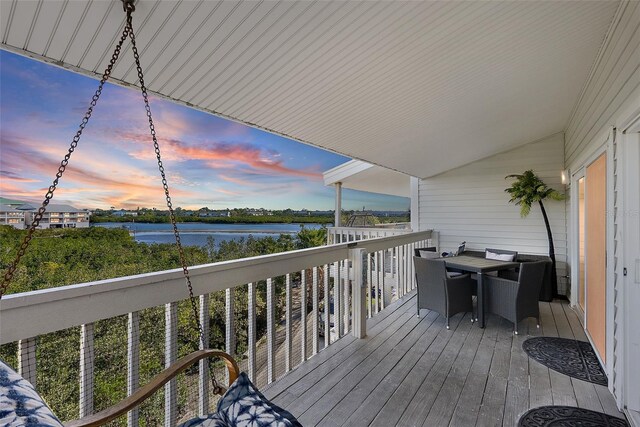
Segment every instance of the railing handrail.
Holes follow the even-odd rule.
[[[0,345],[76,326],[186,299],[188,296],[181,268],[163,271],[65,286],[4,296],[0,303]],[[194,293],[202,295],[293,272],[346,259],[349,255],[349,250],[357,247],[372,252],[430,238],[432,230],[424,231],[325,246],[195,266],[190,268]],[[118,301],[117,306],[112,303]]]

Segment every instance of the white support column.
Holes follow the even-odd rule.
[[[94,327],[93,323],[81,325],[80,350],[80,385],[79,418],[85,417],[93,413],[93,400],[94,378]]]
[[[324,339],[325,349],[329,346],[331,341],[330,334],[330,300],[331,302],[330,293],[329,282],[330,270],[329,265],[325,265],[324,268],[324,335]]]
[[[352,249],[349,251],[353,274],[352,287],[352,335],[357,338],[364,338],[366,335],[366,295],[363,257],[366,256],[365,250],[361,248],[357,249]]]
[[[335,188],[335,204],[334,223],[334,227],[341,227],[341,213],[342,207],[341,209],[342,197],[342,184],[343,183],[339,182],[334,184]]]
[[[209,364],[207,359],[199,360],[199,378],[198,387],[199,391],[198,412],[198,416],[204,416],[210,412],[209,407]],[[204,294],[199,296],[199,313],[200,321],[203,331],[203,338],[199,345],[199,349],[207,349],[209,346],[209,329],[210,307],[210,298],[208,294]]]
[[[256,381],[256,287],[255,283],[249,283],[248,286],[248,360],[248,373],[251,381]]]
[[[169,367],[177,360],[177,311],[178,305],[175,301],[174,303],[165,304],[165,368]],[[177,382],[175,378],[165,384],[165,427],[176,427],[177,402]]]
[[[318,338],[318,314],[319,302],[318,279],[318,268],[313,266],[312,273],[312,310],[313,314],[312,321],[312,355],[317,355],[319,347]]]
[[[300,278],[300,308],[301,316],[300,320],[301,324],[300,332],[301,342],[301,362],[305,362],[307,358],[307,303],[306,270],[302,270],[300,273],[301,280]]]
[[[225,304],[226,310],[225,333],[225,351],[232,356],[235,354],[236,346],[235,316],[234,292],[233,288],[226,289]],[[228,370],[225,370],[226,385],[229,383],[229,374]]]
[[[293,358],[292,360],[293,353],[292,330],[292,305],[293,301],[292,298],[291,279],[290,274],[286,274],[285,279],[286,292],[285,301],[285,372],[289,372],[293,367]]]
[[[415,177],[410,177],[410,187],[411,201],[410,208],[411,206],[410,219],[410,223],[412,231],[415,232],[419,231],[420,227],[419,222],[420,211],[419,210],[419,185],[420,179]]]
[[[275,381],[275,308],[275,287],[271,277],[266,280],[267,286],[266,290],[267,308],[267,382],[269,384]]]
[[[139,312],[133,312],[128,314],[127,356],[127,396],[131,395],[138,389],[139,385],[140,348],[140,336],[139,329],[140,319]],[[139,409],[137,407],[127,412],[127,425],[130,427],[137,427],[139,423]]]
[[[36,338],[30,338],[18,341],[18,372],[21,376],[32,384],[36,389]]]

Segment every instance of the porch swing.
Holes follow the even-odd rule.
[[[289,413],[268,401],[253,385],[246,374],[241,372],[234,358],[223,351],[205,348],[205,338],[176,221],[152,116],[132,23],[132,15],[135,10],[135,0],[121,0],[126,14],[126,21],[120,38],[70,146],[59,167],[54,179],[21,244],[14,260],[5,271],[0,286],[0,299],[5,295],[21,259],[24,255],[64,173],[70,158],[75,149],[99,99],[104,85],[109,78],[121,52],[124,41],[129,38],[134,58],[141,91],[168,209],[186,285],[188,289],[194,324],[198,331],[200,349],[183,357],[157,375],[145,385],[120,402],[95,414],[65,423],[66,427],[97,426],[105,424],[125,414],[138,406],[164,385],[200,360],[208,359],[213,392],[222,396],[218,403],[216,412],[181,423],[181,427],[214,426],[241,426],[245,425],[260,426],[300,426],[299,422]],[[63,425],[51,411],[32,385],[0,360],[0,425],[22,425],[59,426]],[[223,360],[228,371],[229,384],[228,388],[219,384],[211,365],[211,358],[219,358]]]

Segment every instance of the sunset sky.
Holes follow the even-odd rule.
[[[160,99],[151,98],[151,106],[174,204],[184,208],[208,207],[214,209],[241,207],[261,207],[269,209],[333,209],[334,190],[322,184],[322,172],[350,159]],[[57,170],[97,86],[97,80],[0,50],[0,196],[41,201]],[[140,92],[108,84],[71,160],[54,198],[58,203],[68,202],[82,208],[110,208],[164,207],[164,196]],[[343,196],[344,209],[403,210],[409,207],[409,199],[345,190]]]

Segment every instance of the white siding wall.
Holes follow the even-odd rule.
[[[620,132],[632,117],[640,112],[640,2],[630,1],[621,4],[578,104],[567,126],[565,154],[567,167],[573,172],[578,171],[585,163],[606,141],[612,127],[616,127]],[[610,275],[608,285],[613,302],[614,310],[608,310],[607,347],[609,364],[608,369],[612,382],[611,389],[622,407],[625,403],[621,391],[624,387],[625,367],[621,360],[624,350],[620,350],[619,343],[623,342],[624,325],[621,310],[624,297],[620,295],[622,289],[621,280],[621,271],[622,266],[620,250],[624,245],[625,231],[620,229],[621,215],[624,201],[616,190],[618,182],[624,178],[618,172],[620,159],[618,153],[620,148],[614,149],[610,147],[607,154],[616,160],[610,163],[616,173],[613,179],[615,217],[609,217],[615,242],[608,242],[608,246],[612,247],[613,261],[616,271]],[[619,133],[616,144],[624,144]],[[633,360],[625,362],[628,370]],[[571,213],[567,218],[569,222],[574,219]]]
[[[548,254],[548,242],[542,214],[538,206],[533,207],[530,215],[524,219],[520,217],[518,206],[509,203],[509,195],[503,191],[511,184],[512,180],[505,180],[506,175],[519,173],[532,168],[547,184],[561,192],[565,192],[561,180],[561,173],[564,166],[564,141],[562,133],[547,138],[470,164],[431,178],[421,180],[419,184],[419,199],[420,229],[433,229],[440,232],[440,249],[444,251],[454,250],[461,241],[467,241],[467,248],[483,250],[487,247],[516,250],[522,253],[535,254]],[[566,279],[567,241],[564,202],[549,201],[545,204],[552,229],[558,265],[559,292],[563,294],[566,290]]]
[[[631,115],[640,105],[640,1],[623,2],[617,13],[609,33],[604,43],[585,89],[566,129],[565,138],[566,142],[565,155],[568,167],[577,167],[598,147],[603,143],[610,126],[619,125]]]

